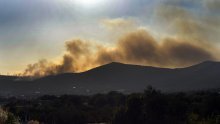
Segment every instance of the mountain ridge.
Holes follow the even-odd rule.
[[[119,91],[124,93],[141,92],[149,85],[151,85],[156,88],[162,91],[167,92],[174,92],[196,90],[209,89],[216,88],[220,88],[220,62],[206,61],[201,63],[191,66],[184,68],[175,68],[173,69],[148,66],[126,64],[115,62],[109,63],[81,73],[68,73],[53,75],[48,76],[32,80],[14,80],[17,78],[13,76],[10,81],[10,76],[0,76],[0,95],[5,96],[34,96],[48,94],[56,95],[67,94],[82,94],[86,95],[98,93],[105,93],[111,91]]]

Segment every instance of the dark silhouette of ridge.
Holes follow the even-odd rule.
[[[189,67],[172,69],[147,66],[133,65],[114,62],[80,73],[67,73],[55,75],[48,76],[41,78],[33,80],[26,80],[18,77],[12,76],[0,76],[0,95],[7,96],[34,96],[46,94],[58,95],[67,94],[84,94],[105,93],[111,91],[117,91],[126,93],[139,92],[143,91],[148,85],[152,85],[152,86],[165,92],[187,91],[211,89],[220,88],[220,62],[206,61]]]

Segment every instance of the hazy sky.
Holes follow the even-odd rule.
[[[28,64],[36,65],[39,60],[47,59],[46,67],[50,63],[63,65],[66,54],[75,54],[72,49],[77,49],[73,47],[68,49],[67,41],[75,43],[76,39],[84,43],[89,43],[86,48],[92,46],[91,50],[87,54],[94,55],[97,59],[85,69],[112,61],[118,61],[128,63],[162,66],[167,67],[172,67],[191,64],[208,59],[218,60],[220,56],[217,55],[219,47],[220,31],[220,0],[0,0],[0,73],[5,74],[10,73],[21,72],[28,68]],[[140,55],[140,52],[130,51],[133,47],[120,48],[121,40],[126,40],[125,47],[128,43],[126,42],[136,37],[131,41],[133,46],[137,46],[139,40],[150,41],[142,35],[150,35],[158,46],[154,49],[166,49],[168,52],[166,44],[171,44],[166,40],[171,40],[175,39],[175,44],[168,47],[173,47],[182,51],[177,55],[167,55],[167,59],[171,59],[171,61],[164,63],[158,61],[162,61],[161,57],[166,55],[161,55],[160,51],[155,54],[147,55],[153,50],[141,52],[147,59],[139,58],[128,58],[127,55],[118,50],[119,48],[132,53],[135,57]],[[189,47],[184,47],[185,43],[190,43],[193,49],[198,50],[195,52],[196,59],[191,62],[187,62],[190,57],[186,57],[189,53],[184,53]],[[108,61],[100,62],[100,53],[104,49],[108,56]],[[88,58],[83,51],[79,56],[83,56],[81,62]],[[148,44],[141,49],[149,49]],[[117,54],[122,57],[113,57],[113,54]],[[74,69],[84,70],[79,67],[74,67]],[[173,65],[167,64],[173,60]],[[96,44],[96,48],[90,44]],[[148,58],[152,55],[154,59]],[[138,63],[139,59],[144,61]],[[179,47],[180,44],[184,46]],[[184,60],[184,62],[179,62]]]

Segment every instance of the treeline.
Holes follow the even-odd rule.
[[[43,96],[39,98],[30,100],[10,99],[4,107],[6,110],[12,113],[19,118],[21,122],[27,122],[31,120],[36,120],[41,123],[48,124],[77,124],[98,123],[121,124],[220,124],[220,94],[217,92],[204,91],[187,93],[162,93],[156,90],[149,86],[143,93],[138,93],[126,95],[116,92],[111,92],[107,94],[98,94],[91,96],[64,95],[62,96]]]

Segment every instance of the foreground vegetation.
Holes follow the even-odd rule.
[[[8,99],[8,103],[3,108],[17,117],[19,117],[20,122],[27,123],[27,122],[35,124],[41,123],[48,124],[75,124],[98,123],[127,124],[220,124],[220,94],[217,92],[212,92],[208,91],[188,93],[162,93],[156,90],[149,86],[144,93],[140,93],[125,95],[121,93],[115,92],[111,92],[107,94],[99,94],[91,96],[78,96],[74,95],[52,96],[43,96],[39,98],[30,100],[12,99]]]
[[[16,117],[11,113],[6,111],[1,108],[0,109],[0,124],[19,124],[19,121],[17,117]]]

